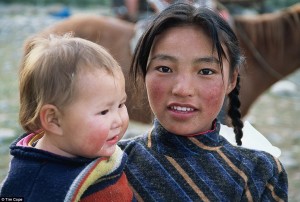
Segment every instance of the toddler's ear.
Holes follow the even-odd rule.
[[[40,118],[41,124],[44,130],[47,131],[48,131],[53,134],[62,135],[62,129],[60,125],[60,121],[61,113],[57,107],[53,105],[49,104],[44,104],[46,105],[43,105],[40,111]]]

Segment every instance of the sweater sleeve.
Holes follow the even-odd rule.
[[[288,201],[288,180],[286,171],[283,168],[282,164],[278,161],[277,160],[278,166],[278,172],[269,180],[265,186],[265,189],[263,193],[261,198],[262,200],[260,201]]]

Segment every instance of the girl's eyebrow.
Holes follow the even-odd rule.
[[[216,57],[212,56],[203,56],[205,57],[200,57],[195,59],[195,60],[192,62],[196,64],[197,63],[204,63],[202,62],[209,63],[213,63],[220,64],[220,62]],[[175,62],[178,60],[174,57],[169,55],[162,54],[158,54],[156,55],[149,59],[151,60],[149,61],[154,60],[167,60]]]
[[[158,55],[154,55],[151,59],[150,57],[150,61],[153,60],[167,60],[174,61],[174,62],[178,60],[174,57],[169,55],[161,54],[156,54]]]
[[[210,56],[205,56],[207,57],[202,57],[195,59],[193,63],[203,63],[201,62],[209,63],[213,63],[220,64],[220,62],[216,57]]]

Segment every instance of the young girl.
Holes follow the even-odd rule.
[[[240,118],[239,108],[240,104],[238,96],[240,86],[239,69],[242,65],[243,61],[236,36],[224,19],[209,9],[201,8],[196,8],[188,4],[174,4],[158,15],[141,38],[135,50],[132,68],[132,73],[136,82],[144,80],[150,105],[155,117],[153,129],[143,136],[120,142],[121,147],[127,153],[129,158],[125,170],[129,181],[138,199],[148,201],[287,201],[287,175],[280,161],[268,153],[262,151],[246,149],[238,146],[233,146],[219,134],[220,126],[217,116],[221,109],[225,97],[229,96],[230,108],[228,113],[232,120],[237,144],[242,145],[242,130],[243,124]]]
[[[20,122],[26,133],[15,141],[11,146],[12,159],[8,175],[1,189],[1,197],[24,197],[24,201],[93,201],[97,200],[112,201],[133,201],[133,194],[128,185],[123,169],[127,158],[116,144],[122,138],[128,125],[128,116],[125,104],[126,98],[124,77],[121,68],[108,52],[98,45],[83,39],[67,36],[38,37],[31,39],[27,44],[20,71]]]

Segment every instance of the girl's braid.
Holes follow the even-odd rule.
[[[240,75],[238,75],[237,80],[236,86],[229,94],[229,107],[228,114],[232,121],[232,125],[233,125],[235,136],[237,145],[241,146],[242,145],[242,141],[241,140],[243,136],[243,130],[242,132],[243,124],[243,123],[241,119],[241,114],[239,108],[241,104],[239,99],[240,83]]]

